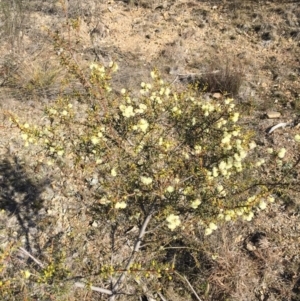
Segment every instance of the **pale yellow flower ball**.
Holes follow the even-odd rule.
[[[192,201],[190,206],[192,207],[190,208],[197,209],[198,207],[201,203],[202,202],[198,199],[194,199],[196,200]]]
[[[213,230],[216,230],[218,228],[216,224],[212,222],[209,224],[209,228]]]
[[[149,185],[153,182],[152,178],[143,176],[140,177],[141,182],[145,185]]]
[[[114,167],[111,171],[111,175],[112,177],[116,177],[117,175],[117,173]]]
[[[252,149],[256,148],[257,145],[256,144],[254,141],[251,141],[249,144],[249,148]]]
[[[212,234],[213,230],[210,228],[206,228],[204,233],[206,237],[207,236],[208,236]]]
[[[286,149],[285,148],[281,148],[277,154],[277,156],[281,159],[283,159],[284,158],[286,153]]]
[[[97,145],[99,142],[100,141],[98,137],[94,136],[92,136],[91,139],[91,141],[93,145]]]
[[[294,138],[294,139],[296,142],[300,142],[300,135],[298,134],[296,134]]]
[[[123,209],[127,207],[127,205],[123,200],[122,202],[118,202],[115,204],[115,208],[118,209]]]
[[[170,214],[166,219],[166,220],[168,224],[168,228],[172,230],[172,231],[181,224],[181,222],[179,216],[172,214]]]
[[[259,208],[262,210],[266,209],[267,205],[265,201],[263,200],[261,200],[259,204]]]
[[[174,187],[172,186],[168,186],[166,189],[167,192],[170,193],[174,192]]]

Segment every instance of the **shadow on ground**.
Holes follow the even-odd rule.
[[[41,218],[40,213],[43,207],[43,201],[40,196],[47,182],[47,179],[38,182],[30,178],[23,167],[19,162],[18,158],[15,157],[11,159],[7,158],[0,162],[0,210],[6,212],[6,222],[0,227],[6,228],[6,239],[14,238],[17,241],[22,241],[23,246],[30,252],[32,249],[32,244],[38,234],[37,225],[38,222]],[[1,216],[2,221],[4,221],[3,217]]]

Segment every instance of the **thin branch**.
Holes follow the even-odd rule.
[[[28,251],[21,247],[19,247],[19,250],[25,254],[29,257],[42,268],[44,268],[44,264],[40,261],[31,255]]]
[[[268,132],[268,134],[270,134],[276,130],[276,129],[280,128],[284,128],[290,124],[288,123],[280,123],[276,125],[271,128]]]
[[[106,289],[93,286],[88,286],[83,283],[79,282],[77,282],[73,285],[76,287],[83,288],[88,288],[92,290],[92,291],[96,291],[104,294],[111,295],[114,293],[110,290]]]
[[[191,284],[186,277],[187,276],[182,276],[177,272],[175,270],[175,272],[180,278],[184,279],[190,288],[197,299],[198,301],[202,301],[196,292]]]
[[[163,301],[167,301],[167,299],[159,292],[157,292],[157,294],[161,299]]]
[[[115,296],[116,292],[124,279],[124,278],[130,267],[135,258],[136,253],[139,251],[141,244],[141,242],[145,234],[146,230],[147,227],[152,217],[152,214],[148,214],[145,219],[140,230],[139,235],[135,243],[135,245],[131,255],[126,265],[125,270],[120,276],[113,287],[112,290],[113,295],[110,298],[111,301],[115,300]]]

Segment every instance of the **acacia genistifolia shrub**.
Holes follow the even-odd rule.
[[[17,125],[26,146],[33,144],[39,145],[45,154],[48,164],[58,164],[66,176],[76,177],[76,183],[89,182],[94,188],[87,192],[85,204],[94,208],[98,215],[126,228],[133,225],[139,229],[131,256],[119,270],[123,272],[119,277],[113,278],[109,289],[91,287],[114,298],[122,287],[122,283],[136,264],[137,253],[152,252],[158,248],[157,244],[141,249],[141,243],[148,232],[162,245],[168,243],[185,229],[200,229],[207,235],[211,235],[222,223],[240,218],[251,221],[257,208],[264,209],[268,202],[273,202],[274,198],[267,187],[258,183],[264,159],[258,159],[255,153],[256,145],[252,140],[253,133],[239,125],[240,116],[233,99],[228,98],[221,101],[203,99],[200,93],[189,88],[182,92],[175,91],[168,83],[164,82],[156,70],[151,72],[152,83],[142,82],[138,97],[133,97],[129,91],[122,89],[118,95],[114,93],[110,85],[110,79],[119,67],[113,62],[107,67],[94,63],[90,64],[89,72],[82,71],[65,52],[59,52],[61,63],[82,84],[84,93],[78,92],[59,97],[54,104],[45,108],[44,125],[40,127],[19,121],[17,117],[11,116],[12,122]],[[109,273],[113,273],[113,267],[108,267]],[[56,36],[57,45],[61,43]],[[170,270],[175,268],[170,263]],[[168,279],[173,277],[168,272]]]

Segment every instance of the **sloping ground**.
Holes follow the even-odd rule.
[[[40,163],[42,156],[38,153],[31,158],[18,137],[18,131],[11,127],[5,111],[12,111],[24,120],[39,123],[44,105],[52,101],[64,88],[64,70],[59,64],[46,29],[62,31],[66,38],[72,40],[71,46],[74,58],[83,66],[88,66],[90,61],[98,61],[107,65],[112,59],[119,64],[120,69],[113,80],[114,88],[118,91],[124,87],[138,92],[141,81],[149,81],[151,68],[157,67],[165,79],[180,89],[194,80],[201,81],[208,73],[223,70],[244,76],[244,80],[235,98],[245,112],[243,122],[257,132],[256,142],[266,151],[270,147],[277,149],[284,147],[288,149],[287,160],[298,158],[298,151],[293,142],[293,137],[300,131],[297,127],[300,105],[300,2],[212,1],[126,1],[70,1],[69,6],[62,6],[60,1],[33,1],[24,15],[22,32],[18,32],[18,38],[3,35],[0,49],[1,57],[0,66],[1,86],[0,153],[2,158],[0,179],[1,187],[1,225],[1,243],[4,248],[11,241],[18,242],[36,256],[46,259],[62,246],[71,245],[67,260],[71,267],[76,258],[82,258],[100,249],[91,264],[97,265],[97,257],[107,261],[109,234],[108,226],[99,226],[84,208],[84,200],[80,200],[73,183],[62,177],[57,169],[52,169]],[[202,244],[200,235],[197,247],[201,246],[201,252],[191,257],[178,250],[178,257],[183,258],[180,273],[190,272],[189,279],[204,300],[300,300],[299,217],[300,209],[299,192],[291,192],[289,196],[284,196],[280,202],[259,213],[253,223],[229,224]],[[184,290],[180,289],[180,283],[169,283],[163,291],[168,300],[193,300]],[[74,20],[80,16],[77,34],[70,35],[65,25],[66,17]],[[269,135],[265,134],[268,128],[280,122],[294,123],[295,127],[279,128]],[[226,92],[228,86],[222,84],[205,93],[209,96],[216,92]],[[276,111],[282,114],[276,119],[267,119],[265,111]],[[16,262],[21,270],[26,268],[26,261],[20,256]],[[122,254],[127,254],[127,247],[118,242]],[[79,235],[71,241],[68,235],[71,230]],[[98,300],[96,295],[89,293],[86,300]],[[83,297],[77,292],[68,301]],[[79,249],[78,241],[84,241],[84,248]],[[299,177],[299,171],[296,166],[294,177]],[[193,268],[199,263],[197,274]]]

